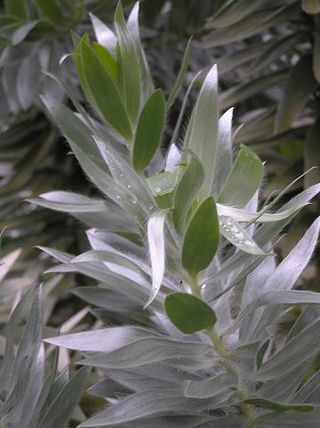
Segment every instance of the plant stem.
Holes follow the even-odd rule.
[[[233,365],[228,362],[226,358],[228,357],[229,353],[228,349],[225,346],[223,339],[219,335],[215,327],[213,327],[205,331],[210,338],[213,346],[217,353],[221,359],[224,366],[227,372],[237,376],[239,383],[239,387],[238,391],[239,398],[243,401],[248,398],[248,394],[246,390],[243,386],[241,380],[241,374],[239,374]],[[240,404],[240,408],[242,413],[247,419],[247,428],[255,428],[255,424],[252,420],[252,414],[253,406],[246,404]],[[201,298],[201,288],[197,281],[197,277],[190,277],[190,286],[193,294],[197,297]]]
[[[194,276],[190,276],[190,280],[189,282],[192,292],[193,295],[197,297],[201,298],[201,289],[199,285],[197,280],[197,276],[196,275]]]

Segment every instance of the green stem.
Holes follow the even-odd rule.
[[[207,334],[210,338],[214,348],[221,359],[224,366],[227,372],[237,376],[239,383],[239,387],[238,392],[239,398],[243,401],[248,398],[248,394],[241,381],[241,375],[237,371],[232,364],[230,364],[227,360],[229,353],[222,338],[218,333],[214,326],[213,328],[206,331]],[[247,428],[255,428],[255,424],[252,420],[252,414],[253,406],[246,404],[240,404],[241,413],[246,416],[248,424],[247,423]],[[190,286],[193,294],[197,297],[201,298],[201,288],[197,281],[197,276],[193,276],[195,277],[190,277]]]
[[[190,276],[190,280],[189,282],[192,292],[193,295],[197,297],[201,298],[201,289],[198,283],[197,279],[197,275],[193,276]]]

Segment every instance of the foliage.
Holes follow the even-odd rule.
[[[63,191],[45,193],[33,201],[38,205],[70,213],[91,227],[87,234],[92,249],[76,257],[54,249],[42,248],[61,263],[50,272],[79,272],[99,282],[97,286],[77,287],[75,294],[97,307],[95,317],[107,324],[106,328],[49,338],[45,342],[81,352],[84,356],[79,365],[96,367],[106,378],[92,387],[91,392],[106,399],[110,406],[82,423],[79,427],[208,427],[278,427],[301,424],[307,428],[316,427],[319,419],[318,370],[311,378],[308,372],[319,351],[320,298],[318,293],[292,289],[312,256],[320,230],[320,222],[317,218],[302,238],[283,261],[278,264],[272,245],[279,233],[320,190],[320,185],[316,184],[298,194],[279,208],[278,197],[259,210],[258,200],[263,172],[263,163],[249,148],[243,147],[233,160],[231,132],[232,111],[228,110],[219,120],[217,69],[212,67],[204,80],[180,149],[175,138],[166,152],[161,145],[163,118],[169,111],[168,100],[163,115],[163,94],[154,87],[139,37],[138,5],[134,6],[126,23],[119,4],[115,14],[114,31],[93,21],[99,45],[85,36],[75,39],[75,60],[80,83],[95,116],[89,114],[75,102],[76,113],[51,97],[44,97],[43,101],[69,143],[82,168],[104,197],[98,199]],[[295,305],[302,311],[287,333],[283,327]],[[150,133],[150,146],[145,145]]]
[[[238,120],[242,126],[235,135],[235,142],[252,145],[272,161],[270,171],[274,176],[265,193],[288,184],[296,173],[320,163],[318,144],[313,136],[318,128],[319,108],[318,96],[319,74],[319,10],[317,1],[251,1],[242,0],[227,2],[209,18],[204,26],[201,41],[203,47],[210,50],[228,45],[229,54],[220,50],[217,61],[221,74],[225,80],[226,89],[221,96],[221,105],[225,108],[239,104],[241,114]],[[314,170],[305,177],[305,188],[319,181],[319,170]],[[277,172],[281,164],[281,175]]]
[[[44,346],[42,342],[42,326],[43,320],[41,298],[41,288],[30,291],[18,302],[11,315],[5,330],[5,339],[0,348],[4,347],[2,359],[0,363],[0,427],[25,428],[66,427],[74,412],[82,395],[85,385],[85,381],[88,370],[84,368],[78,371],[69,380],[69,373],[67,368],[58,375],[57,371],[58,357],[57,352],[47,359]],[[26,318],[25,326],[22,324]],[[18,342],[16,337],[20,337]]]

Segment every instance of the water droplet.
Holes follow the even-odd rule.
[[[135,204],[137,203],[137,200],[136,199],[132,199],[132,203]]]
[[[131,187],[133,186],[129,184],[127,187],[129,189],[133,188]]]
[[[119,200],[120,198],[119,194],[118,196],[117,194],[116,199]]]

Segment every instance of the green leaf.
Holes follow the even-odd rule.
[[[119,77],[118,73],[119,75],[118,65],[116,61],[108,50],[103,46],[97,43],[92,43],[92,47],[95,51],[107,69],[110,75],[113,79],[115,81],[117,81]]]
[[[171,107],[175,100],[178,93],[182,86],[185,75],[188,68],[191,47],[191,43],[192,39],[190,39],[186,47],[183,58],[177,78],[171,91],[169,97],[167,101],[167,110]]]
[[[58,2],[54,1],[40,0],[36,0],[38,6],[41,11],[49,21],[53,22],[51,23],[59,24],[63,23],[64,19],[64,17],[61,11],[57,5]]]
[[[173,221],[175,226],[178,231],[183,231],[187,217],[189,209],[203,182],[204,178],[204,172],[202,166],[199,161],[197,157],[193,155],[178,184],[175,193],[174,200]]]
[[[238,103],[243,101],[269,88],[282,83],[287,77],[288,73],[287,69],[284,70],[276,71],[267,75],[260,77],[248,82],[233,86],[221,93],[220,104],[222,109],[226,109],[231,107]]]
[[[157,89],[149,98],[146,102],[140,115],[134,141],[132,159],[133,165],[136,171],[139,172],[143,171],[149,164],[159,146],[164,126],[165,112],[165,99],[161,90]]]
[[[204,198],[210,196],[215,170],[217,147],[218,125],[218,84],[217,67],[213,66],[207,75],[202,86],[197,102],[193,111],[191,120],[188,127],[185,142],[185,148],[191,149],[198,157],[204,169],[205,177],[199,196]]]
[[[278,6],[270,8],[266,10],[259,10],[242,19],[230,27],[222,28],[211,32],[203,38],[202,43],[204,47],[215,47],[242,40],[264,31],[269,28],[289,19],[292,16],[296,15],[300,8],[300,4],[294,3],[288,6],[280,7]]]
[[[242,146],[230,172],[224,184],[218,200],[219,203],[241,208],[245,206],[251,199],[259,188],[263,177],[263,163],[255,153],[249,147]]]
[[[121,2],[118,3],[115,13],[114,25],[116,33],[118,37],[119,47],[119,55],[123,92],[128,113],[133,123],[135,123],[139,113],[140,107],[141,79],[140,66],[135,44],[131,35],[127,28],[124,17]]]
[[[207,22],[207,27],[214,28],[222,28],[226,27],[231,26],[241,20],[245,17],[249,15],[256,9],[262,6],[266,3],[266,0],[255,1],[249,0],[238,0],[227,4],[223,4],[218,10],[214,16]]]
[[[300,412],[309,412],[313,410],[315,406],[308,404],[291,404],[281,403],[274,401],[266,399],[260,398],[250,398],[243,401],[245,402],[243,403],[252,405],[266,409],[273,410],[279,412],[295,411]]]
[[[168,317],[173,324],[181,331],[186,334],[191,334],[201,330],[212,328],[215,324],[217,320],[215,313],[211,307],[197,297],[186,293],[175,292],[168,295],[165,300],[165,309]]]
[[[217,62],[219,69],[220,75],[234,69],[236,69],[242,66],[250,61],[255,60],[261,52],[261,45],[260,43],[257,45],[253,45],[249,44],[244,48],[223,56],[217,60]],[[273,40],[269,40],[263,44],[264,48],[266,49],[272,45]]]
[[[303,34],[298,32],[290,35],[279,40],[273,41],[271,45],[267,45],[267,48],[262,50],[261,54],[257,57],[246,71],[247,75],[252,74],[267,66],[279,58],[284,54],[288,54],[291,48],[295,46],[302,38]],[[260,43],[259,46],[261,48]]]
[[[79,78],[83,74],[82,84],[84,92],[91,91],[86,95],[92,99],[106,121],[130,142],[132,134],[131,127],[127,112],[120,94],[117,83],[105,65],[105,55],[102,59],[99,52],[88,45],[84,38],[77,47],[76,54],[80,57],[81,71],[78,67]]]
[[[306,103],[309,97],[316,88],[318,84],[313,75],[312,62],[311,57],[305,54],[291,70],[290,74],[283,92],[283,96],[279,104],[275,120],[275,132],[280,133],[290,128],[294,120],[295,120]]]
[[[27,18],[27,14],[25,6],[26,6],[26,1],[24,0],[5,0],[5,6],[7,14],[17,17],[23,20]]]
[[[212,197],[209,197],[200,205],[194,214],[189,224],[184,238],[182,252],[182,266],[188,271],[191,276],[195,276],[199,272],[206,268],[210,263],[214,256],[217,250],[219,242],[219,226],[217,212],[215,203]]]
[[[136,2],[129,15],[127,22],[127,29],[132,38],[139,60],[140,65],[141,81],[141,97],[143,102],[151,95],[154,90],[154,86],[148,63],[143,49],[140,36],[139,19],[139,2]]]

